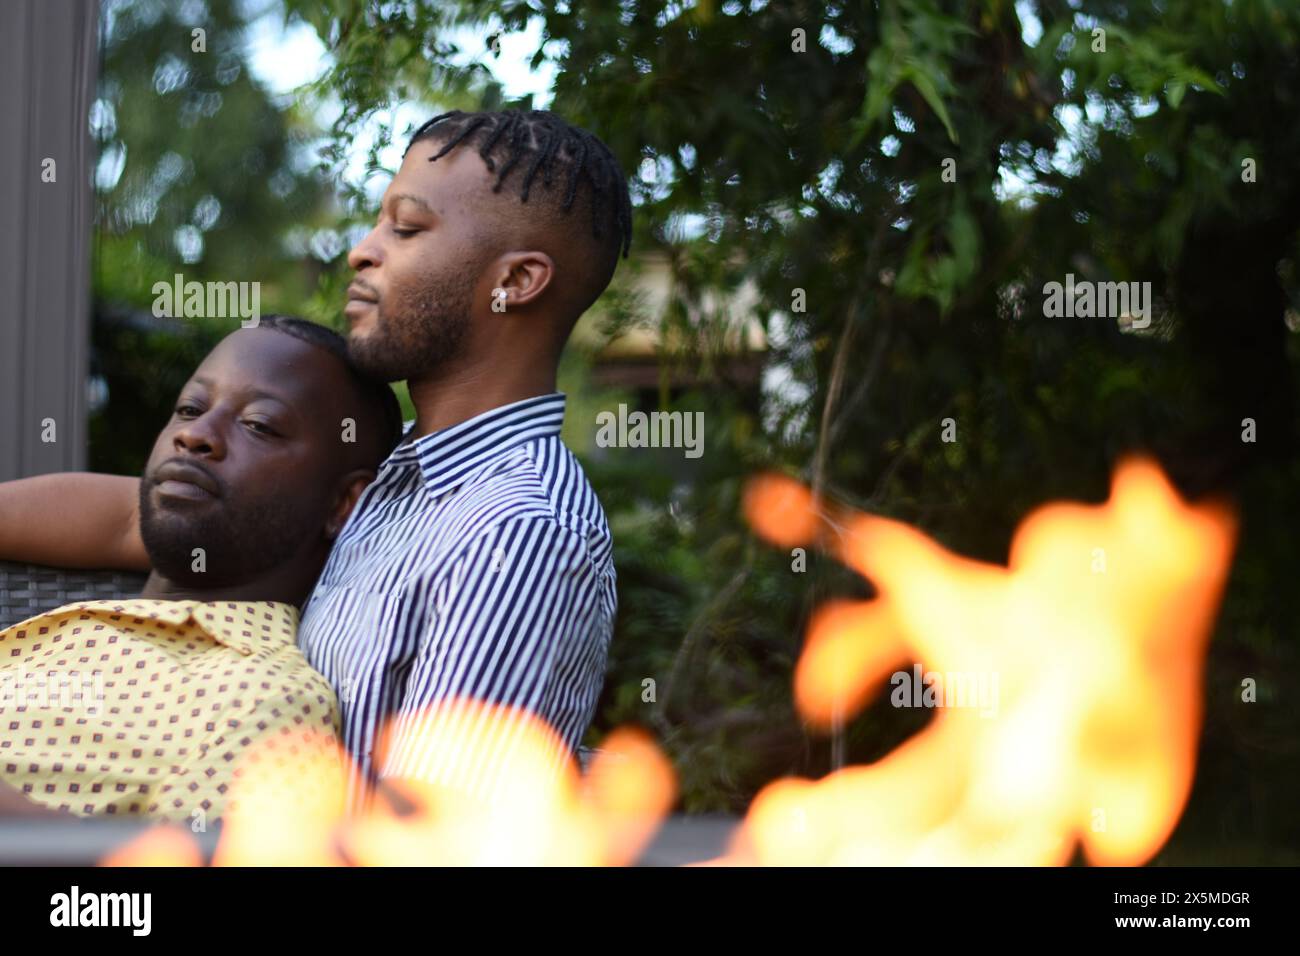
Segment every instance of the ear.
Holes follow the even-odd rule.
[[[539,298],[551,284],[555,273],[554,260],[544,252],[536,250],[507,253],[499,257],[494,267],[492,292],[493,300],[490,307],[495,311],[511,311],[527,305]]]
[[[332,541],[337,537],[362,492],[375,479],[375,472],[371,470],[361,469],[350,472],[341,480],[339,489],[331,506],[331,511],[324,528],[326,540]]]

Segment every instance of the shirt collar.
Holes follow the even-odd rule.
[[[295,644],[299,613],[297,607],[287,603],[263,601],[247,602],[202,602],[195,600],[171,600],[137,598],[117,601],[109,600],[79,602],[65,606],[52,613],[64,613],[76,610],[99,615],[156,620],[178,627],[191,622],[219,643],[234,648],[247,657],[266,645]]]
[[[467,476],[487,462],[529,442],[560,434],[567,399],[563,393],[556,392],[519,401],[490,410],[465,421],[397,446],[384,464],[397,466],[418,463],[427,489],[434,498],[443,495],[461,484]],[[414,424],[408,422],[407,433]]]

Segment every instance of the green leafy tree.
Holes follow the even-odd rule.
[[[155,282],[171,283],[178,272],[188,281],[259,282],[261,312],[304,310],[325,263],[343,251],[332,187],[310,160],[308,145],[318,133],[309,115],[276,100],[250,72],[246,5],[227,0],[176,5],[145,0],[107,0],[103,7],[101,75],[90,123],[98,141],[93,371],[105,387],[106,401],[91,421],[91,465],[96,469],[137,473],[183,382],[217,339],[237,325],[238,318],[165,319],[154,316]]]

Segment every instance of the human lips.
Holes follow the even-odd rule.
[[[197,499],[220,496],[219,487],[214,477],[197,464],[174,459],[165,463],[155,470],[153,477],[155,488],[160,494],[171,497]]]
[[[347,302],[344,308],[344,314],[351,318],[358,318],[361,314],[377,305],[377,295],[371,291],[354,282],[347,289]]]
[[[376,293],[354,281],[347,289],[347,297],[348,303],[359,302],[374,304],[378,302],[378,297]]]
[[[354,281],[348,286],[347,293],[348,300],[357,299],[372,302],[377,301],[377,294],[359,281]]]

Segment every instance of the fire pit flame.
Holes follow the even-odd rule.
[[[822,541],[833,554],[876,584],[878,597],[868,602],[832,602],[813,617],[795,677],[796,705],[809,724],[822,729],[859,711],[889,681],[894,706],[934,706],[935,717],[923,730],[875,764],[846,768],[818,781],[786,779],[767,786],[753,803],[727,862],[770,864],[1065,864],[1079,846],[1094,865],[1134,865],[1150,859],[1171,834],[1189,794],[1202,715],[1201,678],[1207,643],[1230,563],[1236,520],[1221,504],[1187,505],[1151,461],[1131,458],[1115,471],[1111,500],[1100,506],[1052,503],[1030,514],[1016,531],[1007,568],[964,559],[905,524],[851,511],[822,510],[809,492],[789,480],[766,475],[749,486],[744,507],[757,533],[783,547]]]

